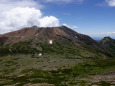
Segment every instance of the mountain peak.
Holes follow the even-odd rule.
[[[102,39],[106,40],[111,40],[113,39],[109,36],[107,36]]]
[[[31,41],[33,47],[35,47],[40,44],[42,44],[43,46],[43,44],[47,45],[48,44],[52,44],[54,46],[56,44],[66,45],[65,46],[68,44],[68,46],[74,46],[81,49],[81,48],[84,49],[89,49],[94,50],[94,49],[98,51],[105,52],[106,52],[105,48],[95,41],[90,37],[86,35],[78,33],[71,29],[65,26],[55,27],[42,27],[32,26],[34,27],[30,27],[24,28],[20,30],[12,32],[7,33],[0,36],[0,45],[10,44],[14,44],[19,42],[30,41]],[[105,37],[106,40],[111,39],[110,37]]]
[[[100,43],[105,44],[105,43],[114,41],[115,40],[108,36],[106,37],[104,37],[100,42]]]
[[[0,41],[1,39],[2,43],[9,43],[25,40],[33,40],[35,39],[39,41],[40,40],[42,40],[44,42],[43,40],[47,41],[47,40],[51,39],[59,41],[69,41],[79,43],[86,44],[90,45],[88,44],[95,44],[95,41],[90,37],[86,35],[78,33],[69,28],[65,26],[55,27],[42,27],[32,26],[34,27],[30,27],[24,28],[20,30],[12,32],[7,33],[0,36]],[[6,38],[5,39],[5,40],[2,39]]]

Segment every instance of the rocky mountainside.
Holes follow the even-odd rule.
[[[64,26],[60,27],[56,27],[48,28],[50,27],[42,28],[41,28],[34,26],[35,27],[25,28],[18,31],[7,33],[0,36],[1,43],[8,43],[20,41],[25,40],[29,40],[27,39],[32,40],[34,40],[36,38],[39,40],[45,40],[47,41],[51,39],[54,40],[58,40],[62,39],[62,41],[68,40],[69,41],[74,41],[84,44],[90,44],[88,45],[92,44],[96,44],[96,42],[88,36],[81,34],[78,33]]]
[[[105,37],[100,41],[99,42],[102,46],[103,44],[103,48],[104,47],[114,54],[115,54],[115,40],[109,37]]]
[[[39,27],[33,26],[16,31],[7,33],[2,35],[0,35],[0,86],[94,86],[92,85],[101,86],[110,86],[115,85],[115,53],[114,44],[115,46],[115,42],[112,38],[106,37],[102,40],[99,43],[95,41],[90,37],[86,35],[78,33],[65,26],[57,27]]]
[[[51,39],[51,40],[55,40],[68,41],[75,42],[83,44],[92,45],[96,46],[98,45],[93,39],[86,35],[80,34],[72,30],[67,27],[64,26],[60,27],[54,27],[50,28],[48,27],[44,28],[40,28],[35,26],[34,27],[26,28],[13,32],[7,33],[0,36],[0,40],[2,44],[11,43],[24,40],[33,40],[37,38],[38,40],[42,40],[47,41]]]
[[[103,46],[104,45],[100,43],[100,44],[95,41],[90,37],[86,35],[78,33],[65,26],[57,27],[48,27],[44,28],[46,27],[41,28],[43,27],[40,28],[36,26],[31,27],[27,28],[26,28],[16,31],[4,34],[0,36],[0,45],[8,45],[10,46],[8,50],[13,51],[13,47],[15,47],[8,44],[15,44],[15,43],[31,41],[31,43],[32,43],[30,47],[34,48],[34,50],[37,50],[43,52],[43,49],[45,49],[43,45],[46,44],[44,45],[50,44],[50,42],[55,45],[54,47],[59,47],[56,43],[60,44],[60,46],[65,47],[72,47],[70,48],[74,47],[73,49],[75,48],[79,50],[79,51],[82,50],[87,50],[91,52],[99,52],[107,54],[109,56],[111,56],[111,53]],[[14,48],[15,49],[18,47]],[[53,48],[51,49],[54,50]],[[55,50],[56,52],[56,49]]]
[[[107,47],[111,46],[108,44],[113,44],[111,45],[115,46],[115,40],[109,37],[105,37],[101,40],[100,40],[99,44],[100,43],[106,47]]]
[[[0,36],[0,43],[3,44],[13,43],[18,42],[22,40],[26,40],[30,39],[35,36],[35,35],[38,31],[38,28],[33,28],[35,27],[31,28],[24,28],[24,29],[12,32],[1,35]]]
[[[61,46],[69,49],[69,46],[73,51],[74,49],[74,48],[78,50],[79,51],[88,51],[93,53],[96,52],[101,52],[103,55],[104,53],[107,54],[109,56],[111,56],[111,53],[107,50],[100,44],[95,41],[90,37],[86,35],[78,33],[65,26],[57,27],[46,27],[40,28],[36,26],[31,27],[27,28],[26,28],[16,31],[4,34],[0,36],[0,45],[5,45],[9,45],[9,46],[9,48],[7,52],[15,51],[14,50],[18,47],[16,46],[15,46],[16,48],[13,49],[14,46],[8,44],[15,44],[15,43],[31,41],[32,45],[31,43],[31,48],[34,48],[34,50],[39,50],[37,51],[43,52],[43,48],[45,52],[46,47],[43,46],[45,46],[51,42],[52,42],[53,46],[52,46],[53,48],[50,47],[49,49],[53,50],[51,51],[56,51],[55,47],[57,46],[57,47]],[[59,45],[56,44],[58,43]],[[49,47],[48,45],[47,47]],[[73,50],[72,48],[73,46]],[[21,49],[20,50],[21,52]],[[3,51],[2,52],[3,54]]]

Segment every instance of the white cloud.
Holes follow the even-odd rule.
[[[44,8],[42,7],[44,6],[37,2],[41,0],[0,0],[0,34],[2,34],[8,32],[15,31],[21,29],[25,27],[27,27],[36,26],[34,25],[41,27],[53,27],[61,25],[59,23],[59,22],[58,18],[57,18],[53,16],[44,16],[40,10],[42,8]],[[62,2],[69,3],[74,1],[81,2],[84,0],[44,0],[40,2],[46,1],[47,2]],[[75,30],[78,27],[76,26],[68,26],[71,28]]]
[[[108,6],[115,7],[115,0],[106,0],[106,1],[108,5]]]
[[[59,26],[59,21],[56,17],[52,16],[43,16],[40,10],[34,8],[24,7],[16,7],[18,8],[14,8],[9,11],[4,12],[2,16],[2,19],[0,19],[0,28],[1,26],[0,31],[1,34],[4,33],[17,30],[21,29],[25,27],[28,27],[36,25],[40,27],[48,27]]]
[[[115,34],[115,32],[102,32],[104,33],[99,33],[103,35],[108,34]]]
[[[74,0],[45,0],[43,1],[50,2],[72,2]]]
[[[43,27],[51,27],[54,26],[52,27],[59,26],[59,21],[56,17],[52,16],[47,16],[40,19],[40,26]]]
[[[7,11],[17,7],[28,7],[41,8],[44,6],[40,4],[34,0],[0,0],[0,12],[5,11],[3,10]]]
[[[97,33],[87,34],[90,35],[92,37],[102,37],[109,36],[115,38],[115,32],[100,32],[102,33]]]
[[[63,24],[63,25],[68,27],[74,30],[78,29],[78,26],[69,25],[65,24]]]
[[[71,26],[72,27],[70,28],[75,30],[79,27],[77,26]]]
[[[75,2],[83,2],[83,0],[42,0],[45,2],[62,2],[66,3]]]
[[[2,34],[8,32],[17,30],[21,29],[25,27],[28,27],[36,25],[40,27],[48,27],[59,26],[59,21],[56,17],[52,16],[43,16],[42,12],[39,10],[44,6],[40,4],[39,5],[38,1],[34,0],[0,0],[0,28],[1,26],[0,30],[0,34]]]

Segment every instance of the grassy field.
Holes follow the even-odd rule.
[[[103,52],[96,52],[98,51],[93,49],[91,50],[87,45],[86,47],[88,48],[79,47],[81,46],[76,47],[70,43],[62,44],[57,42],[52,45],[50,45],[46,43],[37,43],[33,45],[30,41],[24,41],[26,42],[21,42],[15,43],[10,45],[0,46],[0,86],[30,86],[34,85],[39,86],[91,86],[95,85],[100,86],[114,86],[115,84],[115,58],[113,57],[110,58],[106,56]],[[44,54],[41,56],[39,56],[39,52],[40,53]]]
[[[104,60],[87,58],[79,58],[69,59],[63,56],[56,56],[54,55],[53,57],[49,55],[50,56],[34,57],[30,56],[32,55],[13,55],[15,56],[7,55],[9,56],[1,57],[0,60],[1,60],[0,65],[0,86],[9,85],[18,84],[15,86],[21,86],[29,83],[33,84],[40,83],[45,83],[50,84],[56,86],[75,86],[73,85],[80,86],[85,86],[89,85],[98,84],[101,86],[111,86],[111,82],[112,84],[114,82],[114,78],[113,81],[101,81],[94,83],[93,80],[91,82],[89,77],[92,76],[100,75],[100,77],[104,75],[112,75],[112,72],[115,73],[115,67],[114,62],[115,64],[115,59],[106,59]],[[104,84],[106,85],[103,85]]]

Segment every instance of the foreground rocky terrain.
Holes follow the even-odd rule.
[[[78,33],[65,26],[48,28],[50,27],[38,27],[34,26],[32,27],[24,28],[24,29],[0,35],[0,86],[94,86],[92,85],[101,86],[114,86],[115,84],[115,40],[110,38],[111,37],[106,37],[100,41],[98,42],[95,41],[90,37],[86,35]]]

